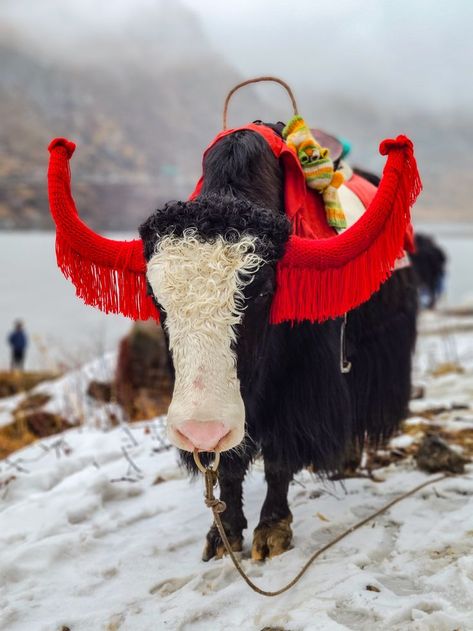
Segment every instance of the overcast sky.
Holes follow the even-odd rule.
[[[473,0],[296,0],[179,0],[199,16],[204,30],[215,48],[246,77],[265,73],[278,75],[286,79],[304,99],[318,99],[333,91],[373,103],[402,103],[413,108],[452,111],[457,109],[470,110],[473,105]],[[21,16],[32,32],[44,41],[54,42],[54,32],[83,28],[96,33],[119,25],[125,36],[128,16],[154,4],[162,4],[168,11],[178,0],[0,0],[0,14]],[[185,41],[178,43],[185,55]]]
[[[201,16],[205,28],[212,40],[246,76],[268,73],[279,74],[290,80],[327,87],[335,80],[360,96],[369,97],[371,92],[377,99],[398,100],[401,89],[407,101],[422,108],[455,108],[459,105],[473,107],[473,0],[467,0],[328,0],[238,0],[231,2],[217,2],[213,0],[182,0]]]

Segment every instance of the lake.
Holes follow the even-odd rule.
[[[21,318],[24,322],[31,341],[27,361],[27,368],[52,368],[59,363],[77,365],[105,351],[115,348],[119,339],[126,333],[130,326],[130,321],[121,316],[104,314],[94,308],[84,305],[75,295],[74,287],[62,275],[56,266],[54,243],[54,233],[42,232],[0,232],[0,268],[5,271],[0,277],[0,368],[8,367],[8,349],[5,339],[14,319]],[[416,228],[435,236],[449,256],[449,273],[444,304],[455,305],[469,296],[473,299],[473,225],[463,225],[425,224]],[[134,238],[132,235],[110,235],[114,238]]]
[[[20,317],[24,322],[31,342],[27,359],[27,368],[54,367],[59,362],[69,365],[80,364],[106,350],[111,350],[130,327],[130,320],[118,315],[107,315],[89,306],[84,305],[75,295],[75,288],[62,275],[56,264],[55,253],[55,235],[51,232],[0,232],[0,267],[7,272],[0,276],[0,368],[8,365],[8,349],[4,340],[15,319]]]

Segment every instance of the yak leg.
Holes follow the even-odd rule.
[[[220,498],[226,503],[226,509],[221,515],[222,523],[233,551],[241,551],[243,540],[242,531],[247,528],[247,521],[243,512],[243,494],[242,485],[250,459],[241,460],[236,458],[226,459],[223,453],[219,470],[218,479],[220,490]],[[225,547],[214,523],[207,534],[202,559],[207,561],[214,557],[221,558],[225,553]]]
[[[265,459],[265,476],[267,484],[267,494],[261,510],[260,521],[254,532],[252,550],[252,559],[260,561],[280,554],[289,549],[292,539],[292,531],[291,527],[292,517],[287,498],[289,484],[293,476],[292,472],[275,467],[271,462]]]

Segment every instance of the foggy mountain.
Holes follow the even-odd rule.
[[[228,89],[243,77],[234,57],[221,55],[218,41],[210,36],[208,26],[191,8],[179,2],[140,0],[134,3],[118,0],[112,4],[69,0],[42,0],[41,4],[27,0],[4,1],[0,5],[3,20],[0,29],[0,228],[51,228],[46,195],[47,144],[54,136],[67,136],[79,144],[72,163],[75,196],[81,216],[96,228],[134,229],[158,205],[169,199],[187,197],[199,175],[203,149],[220,129],[223,100]],[[333,88],[321,99],[315,82],[303,82],[287,75],[283,77],[293,84],[306,119],[352,141],[354,162],[379,171],[383,162],[377,157],[377,145],[382,138],[404,132],[413,138],[426,190],[416,211],[421,218],[470,218],[472,125],[466,110],[426,111],[394,102],[392,108],[382,107],[375,100]],[[231,104],[231,122],[239,125],[257,118],[282,121],[290,115],[287,97],[276,87],[241,92]],[[455,164],[454,185],[445,164]]]
[[[42,228],[52,226],[47,207],[45,183],[48,143],[54,136],[67,136],[79,145],[71,163],[76,200],[82,217],[98,228],[133,229],[160,203],[175,198],[186,198],[199,178],[203,150],[220,128],[223,101],[226,91],[242,77],[210,47],[190,10],[175,3],[172,11],[164,10],[164,5],[157,4],[145,14],[138,12],[128,20],[126,31],[106,30],[101,37],[93,31],[80,37],[81,45],[67,32],[57,39],[64,44],[46,46],[11,26],[3,28],[0,79],[0,118],[9,123],[0,127],[0,227]],[[262,111],[261,102],[253,95],[251,101],[235,100],[231,115],[242,121],[253,119]],[[163,32],[156,40],[150,24],[159,24]],[[193,43],[182,52],[180,43],[190,39]]]

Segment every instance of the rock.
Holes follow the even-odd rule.
[[[87,395],[96,400],[103,403],[109,403],[112,398],[112,384],[109,382],[104,382],[93,380],[89,384],[87,390]]]
[[[51,398],[48,394],[39,392],[24,397],[12,412],[13,421],[1,427],[0,428],[0,459],[6,457],[11,453],[31,443],[38,438],[43,438],[63,431],[73,426],[67,420],[58,415],[41,409]]]
[[[20,406],[13,411],[14,422],[4,427],[17,428],[17,432],[20,433],[24,430],[29,433],[33,434],[37,438],[43,438],[63,431],[73,426],[67,420],[56,414],[36,408],[23,408]]]
[[[421,385],[413,385],[411,391],[411,400],[418,400],[424,398],[425,394],[425,387]]]
[[[38,409],[23,410],[25,409],[18,409],[13,412],[14,421],[0,428],[0,459],[7,457],[9,454],[33,442],[39,438],[43,438],[63,431],[73,426],[63,418],[58,415]]]
[[[71,424],[59,415],[44,411],[37,410],[25,414],[24,419],[29,431],[37,437],[40,438],[46,437],[63,431],[70,428]]]
[[[422,441],[415,457],[417,465],[420,469],[429,473],[441,472],[441,471],[459,474],[463,473],[465,464],[469,461],[454,450],[442,439],[436,435],[426,435]]]
[[[114,385],[117,401],[124,409],[131,420],[149,419],[166,413],[171,400],[174,380],[163,331],[159,325],[154,322],[138,322],[134,324],[129,334],[121,341]]]

